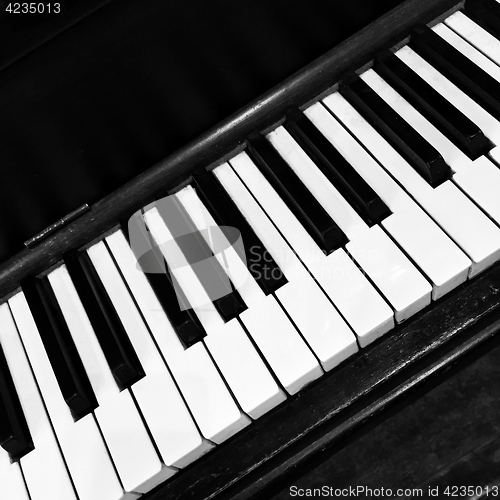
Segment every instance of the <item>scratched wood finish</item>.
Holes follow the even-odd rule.
[[[62,254],[70,249],[79,248],[111,228],[116,222],[129,216],[135,211],[154,199],[155,194],[174,187],[187,179],[195,168],[216,162],[236,148],[242,143],[247,135],[277,122],[290,106],[299,106],[309,101],[335,83],[345,71],[356,68],[370,60],[375,52],[383,47],[389,46],[402,37],[418,22],[429,22],[442,12],[458,4],[457,0],[408,0],[304,69],[201,136],[130,182],[92,206],[92,210],[33,249],[22,251],[0,265],[0,298],[16,288],[20,280],[27,276],[37,274],[60,260]]]

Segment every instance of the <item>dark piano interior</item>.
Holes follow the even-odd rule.
[[[188,2],[153,0],[145,1],[65,0],[63,13],[30,24],[1,14],[0,23],[0,263],[22,249],[23,242],[84,203],[93,204],[236,111],[398,4],[402,0],[296,0],[261,0],[249,2],[227,0]],[[498,484],[499,403],[497,398],[499,380],[498,347],[451,376],[447,381],[391,416],[375,423],[320,463],[314,463],[294,484],[304,489],[322,485],[387,487],[427,485],[447,477],[450,482],[479,479]],[[290,498],[287,485],[275,498]],[[0,1],[1,13],[7,2]]]
[[[66,10],[35,26],[5,17],[0,20],[0,172],[0,261],[4,260],[22,249],[23,242],[84,203],[92,204],[175,151],[289,76],[396,5],[401,0],[387,0],[375,2],[318,0],[290,2],[286,0],[193,2],[123,0],[119,2],[69,0],[63,3]]]

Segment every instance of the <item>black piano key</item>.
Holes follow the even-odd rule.
[[[120,388],[125,390],[144,376],[144,371],[115,309],[87,254],[83,253],[72,252],[64,255],[63,259],[69,274],[77,290],[78,294],[88,316],[111,371]]]
[[[423,24],[413,30],[409,46],[430,63],[439,71],[472,98],[482,105],[485,109],[498,119],[500,119],[500,83],[488,74],[429,28]]]
[[[259,136],[249,140],[247,152],[252,159],[290,209],[322,250],[329,253],[339,248],[347,243],[347,237],[311,193],[276,150],[264,137]]]
[[[194,312],[190,307],[189,303],[184,293],[172,275],[166,271],[167,267],[160,250],[154,243],[152,238],[148,233],[145,225],[139,224],[136,217],[132,217],[127,224],[122,225],[125,235],[129,239],[129,229],[132,224],[134,233],[134,243],[139,238],[143,237],[145,245],[141,248],[150,248],[147,255],[137,256],[139,263],[147,261],[147,265],[143,266],[145,270],[145,275],[151,286],[156,296],[183,345],[188,347],[202,340],[207,335]],[[131,249],[134,251],[134,244]]]
[[[184,293],[173,275],[150,273],[147,276],[151,286],[183,345],[186,348],[202,340],[207,335],[198,318],[191,307]]]
[[[191,267],[218,311],[225,321],[229,321],[245,310],[246,306],[239,294],[233,287],[227,274],[214,257],[203,236],[199,233],[187,214],[177,202],[173,202],[174,198],[168,197],[168,203],[163,203],[160,199],[156,204],[157,208],[188,263]]]
[[[21,286],[38,329],[42,341],[64,399],[76,418],[80,418],[97,408],[97,402],[84,368],[53,292],[46,278],[40,279],[31,277],[22,281]]]
[[[266,295],[274,292],[282,286],[287,283],[285,276],[246,220],[226,193],[213,174],[208,172],[204,168],[198,170],[193,177],[197,193],[200,198],[210,212],[217,224],[221,227],[230,227],[239,229],[245,253],[244,260],[250,272]]]
[[[11,455],[13,459],[19,459],[34,448],[31,436],[29,430],[9,368],[3,351],[0,346],[0,445]]]
[[[189,305],[188,301],[174,276],[167,277],[163,274],[163,280],[158,284],[153,282],[156,278],[151,281],[153,288],[158,295],[160,303],[165,307],[167,301],[169,306],[166,310],[169,318],[181,341],[186,348],[202,340],[207,335],[194,311]]]
[[[312,159],[330,181],[357,211],[364,220],[370,225],[379,223],[391,213],[389,209],[377,194],[349,163],[314,125],[311,121],[306,118],[301,112],[295,111],[291,117],[292,119],[286,122],[285,127],[304,150]]]
[[[500,4],[494,0],[474,0],[473,2],[469,1],[465,2],[465,13],[478,24],[498,39],[500,39]]]
[[[451,172],[449,167],[436,149],[431,145],[416,131],[374,91],[358,76],[353,75],[341,83],[341,93],[393,146],[434,188],[449,178]]]
[[[491,149],[492,144],[484,135],[480,128],[424,80],[401,60],[391,52],[385,51],[376,58],[375,67],[376,71],[402,95],[408,101],[438,128],[465,153],[473,159],[485,154]]]

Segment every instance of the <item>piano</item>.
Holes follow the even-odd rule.
[[[28,199],[32,209],[45,198],[2,248],[5,259],[0,266],[0,445],[0,491],[8,499],[152,499],[267,498],[274,489],[324,453],[333,452],[358,431],[499,342],[500,306],[500,3],[495,0],[409,0],[370,7],[331,50],[201,134],[194,125],[198,136],[132,179],[134,158],[126,158],[127,142],[138,140],[154,159],[160,139],[142,133],[139,119],[136,136],[110,100],[108,121],[121,127],[111,131],[91,114],[65,118],[79,128],[67,151],[52,151],[55,163],[70,156],[74,160],[50,182],[30,172]],[[33,58],[40,78],[49,50],[69,58],[71,37],[119,22],[131,36],[136,26],[118,3],[97,1],[84,8],[77,1],[64,19],[51,21],[30,40],[20,19],[10,26],[22,42],[12,53],[3,53],[1,80],[7,90]],[[5,159],[22,168],[23,160],[39,154],[44,165],[54,140],[45,132],[59,128],[44,115],[36,129],[27,124],[27,144],[48,145],[12,156],[11,142],[3,148]],[[25,78],[12,98],[16,104],[46,102],[51,96]],[[93,158],[79,142],[78,137],[110,140],[106,158]],[[181,132],[165,140],[173,148],[198,107],[178,107]],[[160,10],[174,26],[181,15],[152,2],[143,6],[151,21]],[[74,197],[55,188],[72,174],[76,179]],[[221,75],[207,64],[203,68],[209,87]],[[126,183],[97,200],[93,198],[120,178]],[[127,67],[127,57],[113,49],[117,62],[117,72]],[[28,234],[24,251],[11,252],[34,226],[41,232]],[[182,21],[203,24],[203,9]],[[93,162],[96,171],[86,179],[81,166]],[[13,222],[22,218],[13,192]],[[125,55],[135,45],[132,37],[122,42]],[[69,73],[77,91],[83,94],[77,74]],[[146,87],[142,106],[151,106]],[[79,203],[86,192],[88,205]]]

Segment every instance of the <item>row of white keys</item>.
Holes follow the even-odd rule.
[[[2,346],[31,435],[34,445],[34,449],[20,459],[21,466],[31,500],[45,500],[49,498],[56,500],[78,500],[44,406],[15,324],[7,303],[0,305],[0,342]],[[4,472],[7,473],[6,465],[2,464],[1,478],[0,482],[4,485]],[[8,473],[18,474],[15,467]],[[6,498],[17,498],[13,496],[6,495]],[[18,481],[13,477],[10,481]],[[20,489],[13,485],[14,490]]]
[[[234,402],[202,342],[197,343],[187,349],[183,347],[146,277],[138,267],[137,259],[120,229],[106,238],[106,242],[154,338],[163,357],[203,436],[213,442],[220,443],[248,424],[249,420],[239,409]],[[166,444],[171,440],[179,447],[186,443],[194,449],[182,460],[178,460],[173,464],[180,467],[192,461],[210,448],[210,443],[206,441],[200,442],[200,435],[192,429],[191,418],[188,416],[175,427],[168,429],[160,422],[159,432],[163,432]]]
[[[286,276],[290,284],[305,279],[305,270],[293,252],[295,252],[323,289],[358,337],[361,346],[365,346],[395,326],[392,310],[368,283],[360,271],[341,248],[326,257],[307,232],[257,168],[245,153],[241,153],[229,162],[245,185],[235,176],[233,171],[226,165],[216,168],[214,173]],[[283,239],[270,222],[270,218],[283,235]],[[286,285],[275,293],[280,300],[280,290],[286,290]],[[338,327],[343,325],[336,319]],[[255,200],[261,205],[261,209]]]
[[[218,168],[214,172],[228,192],[235,203],[249,221],[257,235],[265,244],[266,248],[278,264],[288,282],[275,291],[275,295],[325,369],[329,370],[357,351],[355,336],[342,318],[306,270],[266,216],[228,165],[226,164]],[[257,309],[263,301],[270,302],[270,295],[266,298],[246,267],[241,265],[241,259],[232,253],[231,270],[240,268],[247,278],[240,293],[244,294],[244,299],[251,309]],[[246,154],[232,160],[236,166],[240,161],[245,169],[245,163],[253,164]],[[213,221],[207,210],[205,216],[208,220]],[[240,209],[244,204],[245,212]],[[284,313],[280,312],[280,318]]]
[[[146,377],[134,384],[133,388],[135,397],[139,401],[142,411],[156,442],[163,439],[163,447],[168,453],[169,441],[169,434],[182,432],[187,428],[183,422],[187,417],[186,408],[178,405],[177,409],[179,413],[174,417],[175,421],[171,426],[165,426],[165,416],[172,413],[171,397],[179,398],[179,394],[173,384],[172,378],[152,339],[150,334],[103,242],[101,242],[87,250],[95,268],[129,336],[133,346],[146,373]],[[200,427],[206,438],[217,442],[221,437],[233,432],[234,427],[239,428],[246,423],[245,418],[237,408],[231,408],[230,403],[234,404],[230,396],[223,393],[224,397],[210,403],[216,407],[220,404],[224,412],[219,412],[227,418],[221,422],[213,420],[218,411],[213,410],[211,406],[206,407],[205,411],[209,418],[200,420],[203,424],[208,421],[205,429]],[[210,380],[210,371],[207,369],[207,379]]]
[[[20,466],[18,462],[12,462],[11,464],[9,453],[2,448],[0,451],[0,489],[2,496],[10,500],[29,500],[29,496],[24,481]]]
[[[466,16],[463,12],[458,11],[453,14],[444,20],[444,23],[455,31],[463,38],[476,47],[480,51],[488,56],[492,60],[500,65],[500,41],[477,24],[473,20]]]
[[[452,181],[446,181],[436,188],[432,188],[392,147],[374,128],[369,125],[351,105],[339,110],[332,108],[331,110],[339,119],[381,164],[405,189],[462,249],[472,261],[472,265],[469,276],[473,276],[485,269],[499,258],[500,252],[500,233],[498,228]],[[360,76],[370,85],[372,78],[366,78],[367,74],[380,78],[373,71],[369,71]]]
[[[228,164],[215,168],[214,173],[270,253],[289,282],[276,290],[275,295],[294,322],[320,361],[325,370],[330,370],[358,350],[354,334],[287,244]],[[245,153],[231,160],[236,168],[241,167],[244,171],[248,168],[256,168]],[[248,283],[253,287],[257,298],[255,305],[259,303],[258,293],[249,277]],[[252,308],[254,299],[249,297]]]
[[[80,500],[93,500],[97,498],[103,498],[107,500],[129,499],[138,497],[133,493],[124,492],[97,425],[93,414],[88,414],[75,422],[69,408],[64,400],[43,345],[42,340],[24,295],[21,291],[8,301],[21,338],[42,395],[47,411],[71,477]]]
[[[465,39],[460,36],[452,29],[456,27],[455,23],[448,24],[448,20],[454,19],[454,15],[443,22],[433,27],[433,31],[455,48],[457,50],[498,81],[500,81],[500,66],[496,64],[479,50],[472,45]],[[461,12],[456,12],[461,16],[465,17]],[[500,44],[500,43],[497,39],[497,44]]]
[[[262,353],[277,375],[282,372],[288,379],[292,379],[290,371],[298,371],[298,367],[302,365],[301,372],[312,363],[313,359],[308,349],[304,349],[304,344],[273,295],[266,296],[230,243],[226,240],[227,250],[224,251],[224,256],[216,254],[222,266],[226,258],[228,273],[233,278],[233,283],[241,283],[238,290],[248,308],[239,316],[258,346],[262,345]],[[325,333],[323,324],[313,331],[309,326],[302,332],[309,345],[321,361],[322,366],[336,364],[345,357],[345,345],[339,345],[334,336]],[[215,221],[201,201],[192,187],[188,187],[176,194],[199,230],[217,227]],[[301,331],[302,322],[300,316],[283,304]],[[309,309],[309,316],[313,318],[318,305],[311,302],[308,296]],[[207,243],[214,249],[207,232],[202,232],[207,238]],[[296,344],[300,346],[300,350],[291,351],[290,346]],[[314,376],[323,373],[318,371],[314,362]],[[219,241],[226,239],[220,230]],[[355,338],[351,335],[350,342],[355,344]],[[299,301],[295,297],[293,308]],[[286,336],[282,333],[277,332],[286,332]]]
[[[473,161],[466,155],[376,73],[370,70],[361,77],[404,119],[439,152],[454,172],[453,179],[491,218],[500,224],[500,198],[497,193],[500,185],[500,171],[488,158],[481,156]]]
[[[177,469],[168,469],[163,466],[153,445],[129,391],[127,390],[120,391],[108,365],[93,329],[66,268],[64,265],[49,274],[48,278],[71,334],[94,392],[99,406],[94,412],[101,431],[122,483],[126,491],[146,492],[175,473]]]
[[[253,418],[259,417],[285,400],[286,396],[275,381],[236,318],[226,322],[220,316],[194,272],[186,262],[188,274],[178,276],[178,285],[185,290],[186,298],[196,286],[202,296],[203,305],[193,308],[207,334],[204,340],[206,345],[243,411]],[[156,212],[145,216],[151,226],[153,233],[162,238],[167,238],[172,235],[166,233],[168,229],[162,220],[158,219],[160,213]],[[178,198],[192,219],[196,205],[190,204],[190,197],[187,191],[194,193],[193,188],[186,188]],[[298,380],[293,374],[283,373],[280,364],[284,358],[280,357],[276,371],[283,379],[284,385],[288,390],[288,382]],[[215,223],[210,225],[201,233],[210,246],[210,237],[215,229]],[[261,330],[260,335],[271,336],[275,333],[273,328],[266,327]],[[270,311],[259,313],[264,314],[271,325],[275,315]],[[246,277],[232,274],[233,283],[238,283]],[[224,253],[229,259],[232,248],[228,244],[228,249]],[[224,268],[225,264],[220,254],[215,255]],[[270,352],[269,362],[273,366],[275,360]],[[224,237],[220,234],[215,236],[219,241]],[[280,324],[274,326],[280,329]]]
[[[279,127],[267,135],[269,140],[293,170],[346,235],[349,240],[346,249],[386,298],[395,311],[395,318],[398,323],[405,320],[430,303],[432,287],[406,256],[378,225],[369,227],[320,170],[283,127]],[[367,282],[366,286],[372,286]]]
[[[348,111],[348,104],[340,93],[335,92],[324,99],[325,107],[318,102],[304,111],[306,115],[377,193],[393,213],[380,223],[423,271],[433,284],[433,298],[437,299],[466,280],[471,262],[463,252],[380,166],[367,152],[327,110],[325,106],[336,110],[343,109]]]
[[[277,377],[288,392],[295,393],[305,384],[319,377],[322,373],[317,361],[295,330],[289,321],[281,322],[277,330],[270,329],[268,321],[272,318],[279,318],[279,307],[276,303],[274,309],[272,303],[273,297],[269,296],[271,300],[261,304],[262,309],[256,314],[249,308],[240,315],[261,351],[273,369]],[[218,316],[205,290],[186,261],[181,273],[177,272],[179,268],[173,270],[171,250],[175,242],[169,230],[155,207],[144,214],[149,228],[156,242],[169,242],[169,245],[162,245],[161,249],[169,266],[186,295],[190,304],[203,304],[194,309],[208,333],[221,324]],[[213,321],[217,322],[212,326]],[[246,315],[247,310],[250,314]]]
[[[495,145],[500,146],[500,122],[491,115],[480,105],[445,77],[441,73],[409,47],[405,46],[396,52],[395,54],[423,79],[471,120],[483,131],[484,135],[490,139]],[[439,35],[443,25],[441,24],[431,28]]]

